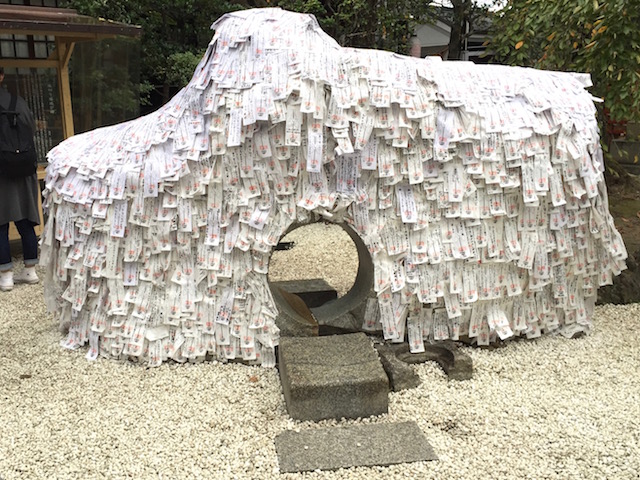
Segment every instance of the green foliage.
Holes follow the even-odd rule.
[[[212,37],[211,24],[224,13],[244,8],[277,6],[289,10],[314,14],[325,31],[344,46],[384,49],[406,54],[410,47],[410,39],[417,25],[433,19],[430,2],[422,0],[232,0],[176,0],[169,2],[162,0],[66,0],[62,6],[75,8],[79,13],[142,26],[141,49],[141,93],[153,86],[163,97],[164,101],[168,100],[172,89],[180,88],[188,83],[199,59]]]
[[[205,52],[205,50],[195,53],[190,51],[174,53],[168,57],[168,67],[165,73],[167,80],[173,85],[186,85],[191,79],[194,71]]]
[[[494,23],[489,46],[497,61],[508,64],[566,71],[589,72],[595,85],[591,90],[593,94],[602,98],[612,120],[640,121],[640,27],[640,0],[575,0],[571,2],[543,0],[509,0],[506,7],[498,15]]]
[[[234,2],[215,0],[175,0],[168,2],[161,0],[66,0],[62,6],[74,8],[81,14],[142,26],[141,47],[141,92],[148,91],[151,85],[164,96],[164,101],[168,100],[171,87],[179,88],[185,85],[190,78],[197,63],[192,58],[201,56],[212,36],[211,25],[222,14],[245,7]],[[178,68],[189,68],[183,72],[178,72]]]
[[[434,13],[430,2],[422,0],[398,0],[394,1],[366,0],[266,0],[269,5],[282,7],[288,10],[314,14],[323,30],[344,46],[353,47],[383,49],[405,54],[409,51],[411,37],[417,25],[432,21]]]
[[[119,122],[139,115],[141,85],[137,82],[139,77],[131,72],[136,69],[139,56],[139,45],[137,41],[123,37],[93,42],[79,42],[75,47],[70,66],[70,72],[75,130],[77,134],[100,126]]]

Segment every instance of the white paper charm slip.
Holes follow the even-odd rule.
[[[423,343],[467,335],[482,344],[516,335],[532,338],[543,333],[588,330],[598,286],[607,284],[624,269],[627,253],[608,209],[595,111],[586,75],[405,57],[387,52],[342,48],[321,30],[313,16],[274,9],[256,9],[227,14],[212,25],[215,34],[190,83],[163,108],[145,117],[71,137],[49,153],[45,192],[48,221],[43,233],[41,262],[48,270],[45,286],[46,304],[69,329],[64,348],[90,347],[87,358],[132,356],[154,367],[167,360],[215,358],[273,366],[279,334],[275,321],[277,309],[267,283],[269,253],[293,222],[321,216],[350,224],[370,249],[375,269],[377,302],[367,304],[366,330],[380,328],[391,342],[409,338],[412,351],[421,351]]]

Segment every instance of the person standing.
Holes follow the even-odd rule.
[[[39,281],[35,268],[38,261],[38,241],[34,228],[40,221],[38,198],[40,191],[36,173],[25,177],[9,178],[0,174],[0,291],[8,291],[13,289],[15,283],[35,283]],[[14,276],[8,233],[10,221],[14,223],[21,237],[24,262],[24,269]],[[18,96],[15,109],[18,113],[18,122],[24,122],[31,127],[31,132],[35,132],[35,120],[24,99]],[[2,85],[4,78],[4,68],[0,66],[0,107],[6,110],[10,108],[12,95]]]

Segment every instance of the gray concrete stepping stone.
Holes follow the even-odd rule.
[[[423,433],[415,422],[372,424],[306,430],[297,432],[291,430],[283,432],[276,437],[275,442],[281,473],[288,473],[318,470],[331,470],[359,466],[385,466],[402,463],[436,460],[437,457]]]
[[[388,412],[388,402],[389,380],[369,339],[364,333],[318,337],[282,337],[278,349],[279,369],[283,391],[289,415],[294,419],[315,421],[332,418],[356,418],[382,414]]]

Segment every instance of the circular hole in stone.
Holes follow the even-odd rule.
[[[347,232],[339,225],[330,223],[319,222],[297,227],[280,239],[280,244],[284,247],[291,246],[289,250],[275,250],[270,259],[268,276],[269,282],[322,279],[331,287],[335,289],[339,298],[344,296],[353,286],[357,273],[359,264],[356,246]]]
[[[363,308],[372,291],[374,276],[373,261],[363,241],[352,228],[345,224],[331,224],[319,222],[294,227],[280,240],[280,244],[293,243],[291,250],[275,250],[271,258],[268,277],[273,297],[279,312],[276,322],[283,336],[331,335],[337,333],[355,332],[361,329]],[[321,287],[331,296],[327,298],[314,292],[320,291],[310,279],[320,279]],[[279,281],[288,282],[288,286],[275,283]],[[296,295],[290,295],[297,292],[307,292]],[[336,298],[336,291],[341,294]]]

